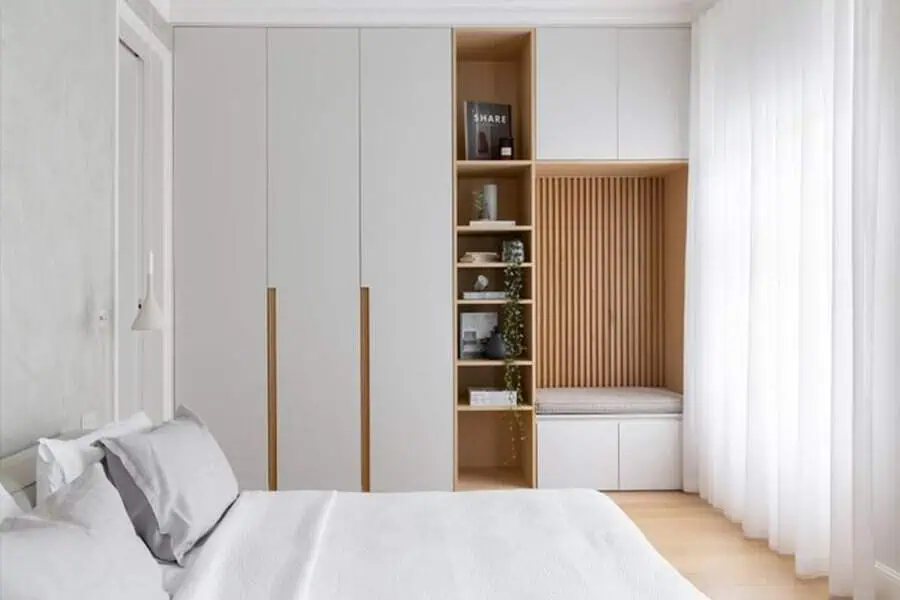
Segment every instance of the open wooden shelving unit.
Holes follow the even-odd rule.
[[[515,407],[474,407],[467,404],[468,387],[504,388],[504,360],[456,360],[454,380],[454,466],[456,490],[496,489],[536,487],[536,442],[534,413],[536,338],[537,328],[535,322],[536,243],[534,225],[536,164],[534,160],[535,136],[534,33],[532,29],[489,29],[465,28],[454,30],[454,224],[454,354],[459,357],[459,316],[466,312],[498,312],[502,316],[503,300],[462,300],[462,291],[471,290],[478,275],[486,274],[491,282],[489,290],[502,291],[504,263],[473,264],[458,262],[469,251],[500,251],[504,240],[522,240],[525,246],[523,304],[526,330],[526,354],[517,361],[522,377],[523,403]],[[514,160],[474,161],[465,160],[464,105],[465,101],[485,101],[512,105]],[[471,227],[473,192],[490,183],[498,184],[499,219],[516,221],[514,227],[493,228]]]

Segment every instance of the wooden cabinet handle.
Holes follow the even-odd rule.
[[[361,489],[365,492],[370,491],[370,365],[370,309],[369,304],[370,290],[368,286],[360,286],[360,370],[361,428]]]
[[[277,435],[278,431],[277,414],[278,405],[277,400],[277,289],[270,286],[267,290],[267,440],[268,462],[268,487],[271,492],[277,490],[278,486]]]

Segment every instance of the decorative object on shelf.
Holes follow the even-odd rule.
[[[486,346],[492,332],[498,325],[498,315],[495,311],[491,313],[460,313],[460,359],[473,359],[486,358]]]
[[[504,137],[499,139],[500,151],[500,160],[514,160],[514,138],[510,137]]]
[[[496,160],[501,158],[501,149],[500,140],[504,138],[511,139],[512,110],[511,105],[477,101],[466,101],[464,106],[466,118],[465,127],[466,160]]]
[[[521,240],[505,240],[502,245],[502,253],[503,261],[509,263],[521,263],[525,261],[525,253],[524,242]]]
[[[164,324],[164,320],[163,315],[155,296],[153,279],[154,267],[154,257],[152,251],[148,253],[148,267],[146,277],[146,287],[144,299],[139,302],[138,307],[138,312],[131,327],[132,331],[140,331],[144,332],[155,331],[162,331]]]
[[[498,360],[502,360],[506,358],[506,350],[502,334],[499,327],[495,327],[491,334],[491,335],[487,342],[485,350],[487,358]]]
[[[477,292],[469,291],[465,291],[463,294],[463,300],[505,300],[505,292],[501,291],[481,291]]]
[[[495,252],[467,252],[460,258],[460,262],[465,263],[472,263],[476,264],[481,263],[492,263],[498,261],[500,257],[500,254]]]
[[[512,220],[506,220],[502,221],[496,220],[492,221],[484,220],[479,220],[475,221],[469,221],[469,227],[478,227],[486,229],[498,229],[511,228],[516,226],[516,222]]]
[[[468,300],[503,300],[505,297],[505,292],[501,291],[486,291],[490,284],[488,277],[482,274],[477,276],[473,287],[475,291],[463,291],[463,299]]]
[[[516,394],[505,390],[500,390],[493,388],[470,388],[468,389],[469,401],[470,406],[507,406],[512,407],[516,406]]]
[[[493,222],[498,220],[498,186],[495,184],[485,184],[483,190],[483,219]]]
[[[522,265],[524,253],[524,244],[520,252],[512,252],[504,271],[504,289],[506,300],[503,311],[502,336],[505,351],[504,358],[504,381],[506,391],[516,394],[516,404],[523,404],[521,368],[514,362],[525,353],[525,336],[524,307],[520,303],[524,282]],[[513,464],[518,460],[519,444],[526,439],[522,418],[517,411],[513,411],[509,424],[512,447],[510,459]],[[504,253],[506,256],[506,244],[504,244]]]
[[[485,198],[483,190],[477,190],[472,192],[473,198],[473,204],[474,222],[477,223],[487,221],[485,214]]]

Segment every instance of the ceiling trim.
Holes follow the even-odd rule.
[[[672,8],[658,9],[619,9],[578,7],[566,8],[505,8],[485,6],[464,8],[318,8],[261,6],[252,7],[216,6],[180,6],[177,0],[172,3],[170,11],[172,24],[178,25],[332,26],[554,26],[620,25],[624,26],[689,24],[696,13],[696,6],[692,0],[686,0]]]

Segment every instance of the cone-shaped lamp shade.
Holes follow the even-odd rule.
[[[137,331],[161,331],[164,324],[163,314],[155,297],[153,281],[153,273],[154,269],[153,252],[148,252],[148,267],[145,298],[138,304],[138,313],[132,325],[132,330]]]

